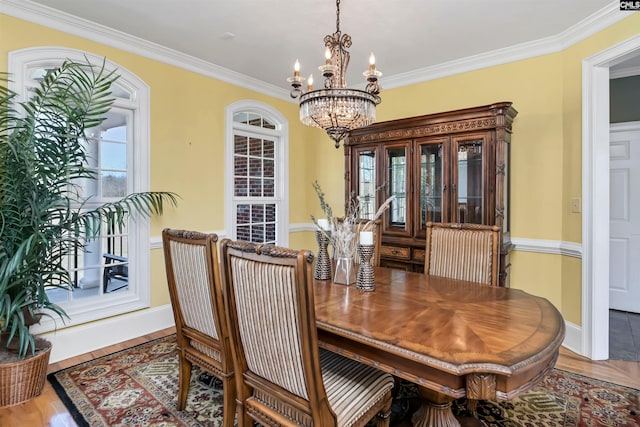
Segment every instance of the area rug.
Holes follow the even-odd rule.
[[[175,334],[50,374],[49,380],[79,426],[222,426],[222,391],[221,382],[194,367],[186,408],[183,412],[176,409],[176,398],[178,387],[178,356]],[[547,427],[598,426],[640,427],[640,390],[601,381],[560,370],[554,369],[539,385],[513,400],[495,402],[481,401],[478,406],[478,417],[486,427],[519,427],[543,426]],[[406,422],[404,410],[408,409],[409,392],[401,394],[394,405],[393,423]],[[454,412],[463,413],[465,404],[462,400],[454,405]]]

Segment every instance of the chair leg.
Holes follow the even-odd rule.
[[[390,423],[390,419],[392,402],[392,395],[390,390],[385,397],[385,403],[382,409],[378,413],[376,417],[375,416],[376,427],[389,427]]]
[[[236,401],[237,407],[238,427],[250,427],[254,426],[254,420],[247,414],[245,405],[239,399]]]
[[[235,379],[233,375],[223,378],[223,427],[234,427],[235,423],[236,407],[236,384]]]
[[[180,352],[179,359],[179,387],[178,394],[177,409],[180,411],[184,410],[188,393],[191,377],[192,365]]]

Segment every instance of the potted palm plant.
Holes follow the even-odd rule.
[[[123,227],[129,215],[162,214],[164,203],[176,204],[176,194],[169,192],[148,192],[131,194],[118,201],[104,204],[94,209],[85,210],[80,182],[99,178],[88,166],[87,141],[84,131],[101,124],[113,102],[109,89],[118,76],[102,67],[94,67],[88,62],[66,61],[45,76],[28,101],[17,102],[15,93],[9,90],[4,77],[0,83],[0,406],[18,403],[40,394],[44,384],[51,344],[29,332],[30,326],[42,316],[50,316],[64,320],[67,314],[61,307],[50,301],[46,291],[51,288],[72,289],[71,276],[65,265],[66,258],[75,251],[83,251],[87,241],[99,236],[102,223],[106,221]]]

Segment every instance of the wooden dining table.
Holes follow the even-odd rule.
[[[493,399],[510,399],[529,389],[545,376],[555,364],[565,332],[564,321],[558,310],[548,300],[517,289],[490,286],[393,269],[375,267],[375,291],[360,291],[355,285],[347,286],[326,281],[314,280],[315,312],[320,346],[417,384],[422,404],[412,418],[413,426],[460,426],[451,409],[452,400],[464,397],[474,400]]]

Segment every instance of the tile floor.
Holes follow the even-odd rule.
[[[615,360],[623,360],[640,362],[640,314],[614,310],[609,310],[609,327],[610,331],[609,344],[609,358]]]

